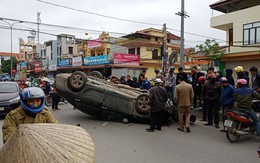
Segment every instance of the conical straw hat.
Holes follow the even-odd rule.
[[[61,124],[44,123],[40,124],[23,124],[19,126],[9,139],[0,150],[0,163],[90,163],[94,162],[94,157],[95,153],[94,144],[89,134],[85,130],[80,127],[69,125]]]

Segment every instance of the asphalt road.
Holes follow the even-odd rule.
[[[256,136],[242,137],[239,142],[231,144],[226,138],[225,133],[221,133],[217,128],[204,126],[202,122],[197,122],[191,126],[191,133],[181,132],[177,130],[177,123],[175,123],[169,128],[164,126],[161,131],[157,131],[153,133],[149,133],[144,130],[149,126],[145,124],[125,124],[118,122],[111,122],[98,120],[81,112],[78,110],[73,110],[73,107],[69,104],[58,106],[62,109],[53,112],[57,120],[61,123],[70,124],[74,125],[79,124],[90,134],[94,141],[96,150],[95,163],[219,163],[223,162],[232,163],[253,163],[260,162],[256,151],[260,143]],[[0,147],[2,146],[2,133],[0,133],[1,138]],[[2,127],[3,120],[1,118],[0,124]]]

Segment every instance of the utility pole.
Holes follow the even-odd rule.
[[[41,12],[37,12],[37,38],[38,44],[40,44],[40,40],[39,33],[40,32],[39,28],[41,21],[40,16]]]
[[[180,53],[180,67],[183,67],[184,53],[184,18],[189,17],[189,14],[188,16],[184,9],[184,0],[182,0],[181,3],[181,12],[175,13],[177,15],[181,16],[181,38]]]
[[[167,68],[168,53],[167,48],[167,37],[166,24],[163,24],[163,45],[162,49],[163,47],[162,65],[163,70],[164,72]]]

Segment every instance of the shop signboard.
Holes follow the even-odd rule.
[[[49,69],[48,67],[49,71],[57,71],[57,66],[55,65],[49,65]]]
[[[78,57],[73,57],[72,60],[72,66],[82,66],[82,57],[80,56]]]
[[[27,70],[27,62],[21,62],[20,65],[20,69],[22,72],[26,72]]]
[[[140,56],[138,55],[130,54],[118,53],[114,53],[114,64],[126,65],[130,65],[139,66]]]
[[[41,73],[42,71],[42,63],[40,62],[35,62],[34,66],[35,68],[35,73]]]
[[[95,65],[109,64],[109,55],[100,55],[102,56],[87,57],[84,58],[84,65],[88,66]]]
[[[102,42],[101,38],[99,38],[97,39],[88,41],[88,48],[100,47],[101,45],[101,40]]]
[[[61,67],[66,67],[70,66],[70,62],[69,59],[63,59],[65,60],[61,60],[58,62],[58,66]]]

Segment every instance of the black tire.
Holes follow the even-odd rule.
[[[52,103],[52,97],[50,96],[46,96],[45,99],[45,104],[46,106],[50,106]]]
[[[239,123],[237,122],[233,122],[232,126],[227,130],[226,135],[227,139],[232,143],[237,142],[239,140],[240,136],[240,135],[235,132],[238,130]]]
[[[89,73],[89,76],[95,77],[101,79],[103,79],[103,77],[102,73],[101,73],[98,71],[93,71]]]
[[[77,71],[73,73],[72,74],[69,78],[69,84],[71,87],[72,88],[77,91],[79,91],[83,88],[84,88],[85,85],[87,81],[87,77],[84,73],[80,71]]]
[[[149,104],[148,106],[149,100],[149,95],[147,94],[142,94],[138,96],[136,101],[136,105],[135,108],[136,106],[136,111],[141,114],[144,115],[148,115],[149,113]]]

